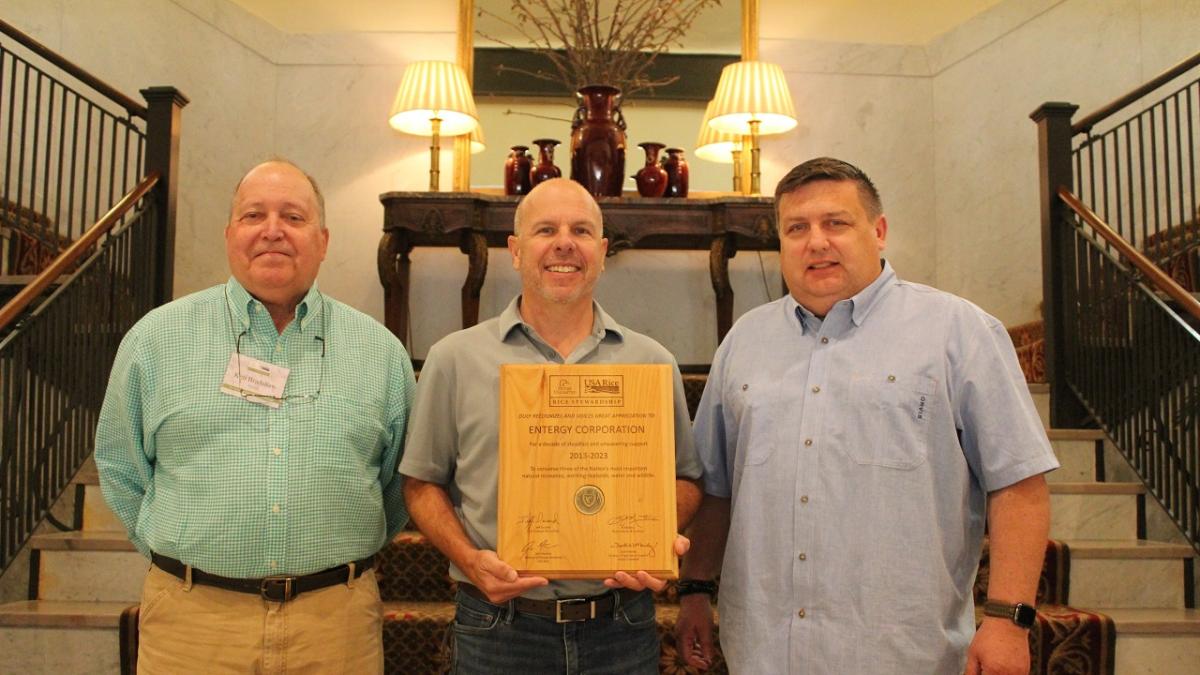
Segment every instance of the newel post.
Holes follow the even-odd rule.
[[[145,170],[147,174],[156,171],[161,174],[160,181],[151,195],[155,202],[158,224],[153,264],[155,272],[153,297],[155,307],[173,299],[174,257],[181,122],[181,110],[190,101],[174,87],[148,87],[140,91],[148,106],[146,138]]]

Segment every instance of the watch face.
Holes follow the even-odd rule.
[[[1036,612],[1035,608],[1024,604],[1017,604],[1015,610],[1013,618],[1014,622],[1020,626],[1027,628],[1031,628],[1035,624],[1036,618]]]

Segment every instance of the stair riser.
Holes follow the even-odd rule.
[[[1051,494],[1051,516],[1050,539],[1124,539],[1131,540],[1137,538],[1137,495],[1076,494]]]
[[[119,642],[118,630],[115,625],[110,629],[78,628],[26,628],[0,627],[0,654],[4,654],[0,672],[9,673],[65,673],[95,675],[117,675],[120,671]]]
[[[102,601],[127,602],[134,604],[140,600],[143,581],[149,565],[147,560],[137,552],[103,551],[72,551],[42,550],[38,582],[38,600]]]
[[[1157,675],[1177,673],[1195,673],[1200,663],[1200,635],[1174,635],[1166,636],[1144,635],[1121,635],[1118,628],[1118,638],[1115,652],[1116,662],[1115,672],[1121,675]]]
[[[82,512],[83,516],[82,530],[86,531],[119,532],[123,533],[126,531],[123,525],[115,516],[105,503],[99,486],[89,484],[85,489],[85,498]]]
[[[1060,468],[1045,475],[1048,482],[1090,482],[1096,480],[1095,463],[1095,452],[1096,442],[1088,440],[1052,440],[1051,445],[1060,464]]]
[[[1184,562],[1180,559],[1121,559],[1073,557],[1071,561],[1069,599],[1070,606],[1089,608],[1102,612],[1107,608],[1184,608]]]

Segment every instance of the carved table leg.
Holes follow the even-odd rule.
[[[385,316],[385,326],[400,339],[407,349],[411,349],[408,339],[409,325],[410,253],[413,246],[406,233],[402,231],[386,231],[381,239],[378,250],[377,264],[380,280],[384,290]]]
[[[464,329],[478,323],[480,294],[486,276],[488,259],[488,250],[486,237],[482,234],[475,232],[469,232],[464,235],[459,249],[468,256],[469,269],[461,291],[462,323]]]
[[[734,293],[730,283],[728,269],[728,259],[736,255],[736,240],[732,234],[715,237],[710,248],[710,274],[716,300],[718,344],[724,339],[732,324],[732,317]]]

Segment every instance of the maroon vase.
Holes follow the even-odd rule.
[[[666,148],[667,154],[662,161],[662,165],[667,174],[667,182],[664,196],[684,198],[688,196],[689,168],[683,156],[684,151],[679,148]]]
[[[636,183],[639,194],[643,197],[662,197],[666,191],[668,176],[667,171],[659,163],[659,153],[666,146],[662,143],[650,142],[645,142],[637,144],[645,151],[645,165],[633,177]]]
[[[561,142],[555,139],[537,139],[532,142],[539,148],[539,162],[531,168],[529,175],[531,185],[535,186],[545,180],[561,177],[561,170],[554,163],[554,149]]]
[[[505,162],[504,169],[504,187],[506,195],[523,195],[528,193],[532,187],[530,180],[530,172],[532,164],[532,160],[528,153],[528,146],[516,145],[511,147],[510,152]]]
[[[571,147],[571,178],[583,185],[593,196],[621,196],[624,178],[625,162],[625,125],[619,110],[620,89],[606,85],[589,85],[581,88],[578,93],[581,104],[574,119]]]

